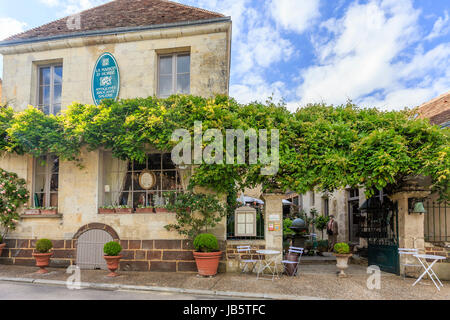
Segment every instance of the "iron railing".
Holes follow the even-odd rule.
[[[450,241],[450,203],[444,201],[442,202],[429,200],[424,203],[426,212],[424,222],[424,233],[425,241],[430,242],[446,242]]]

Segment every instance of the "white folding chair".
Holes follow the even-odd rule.
[[[411,257],[416,254],[419,254],[419,249],[415,248],[416,249],[402,248],[398,248],[398,252],[400,256],[404,255],[407,256],[411,256]],[[422,266],[420,264],[405,263],[400,265],[401,268],[403,265],[403,279],[405,279],[406,275],[406,267],[413,267],[422,268]]]
[[[302,248],[290,246],[288,252],[289,253],[294,253],[298,254],[298,259],[297,261],[283,260],[282,261],[284,268],[285,273],[287,270],[287,266],[289,265],[296,264],[296,266],[293,273],[292,272],[292,276],[296,276],[297,274],[300,263],[301,258],[304,250],[304,248]]]
[[[241,255],[242,253],[246,253],[249,255],[251,255],[251,246],[249,245],[246,245],[242,246],[237,246],[237,252],[239,255],[239,266],[240,268],[242,262],[244,265],[244,269],[243,267],[242,273],[248,271],[248,267],[251,263],[253,269],[249,270],[252,272],[258,260],[250,259],[241,259]]]

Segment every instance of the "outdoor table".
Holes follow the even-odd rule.
[[[271,279],[260,277],[261,272],[263,274],[264,270],[269,269],[271,274],[272,274],[272,280],[271,278],[272,282],[276,274],[277,278],[279,278],[277,267],[277,260],[276,262],[278,255],[282,253],[280,251],[272,250],[257,250],[256,253],[260,254],[259,259],[259,266],[257,275],[257,279],[262,279],[269,280]],[[261,257],[261,255],[267,256],[266,257],[265,261]],[[273,262],[274,266],[272,267],[271,265]],[[269,257],[268,259],[267,257],[268,255]]]
[[[414,282],[413,286],[419,282],[425,275],[426,274],[428,274],[438,290],[440,291],[439,285],[443,287],[443,285],[435,273],[432,269],[433,266],[437,261],[446,259],[446,257],[433,255],[421,254],[415,254],[414,256],[417,258],[425,270],[419,278]],[[432,264],[428,264],[427,259],[433,260]],[[438,286],[433,277],[434,276],[439,284]]]

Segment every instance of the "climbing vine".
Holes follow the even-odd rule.
[[[48,153],[56,154],[63,160],[76,161],[82,164],[81,149],[94,150],[101,147],[112,151],[116,158],[144,161],[146,153],[150,147],[169,152],[177,142],[170,141],[174,129],[186,129],[193,136],[194,121],[202,121],[202,131],[213,128],[221,131],[225,137],[225,129],[278,129],[280,134],[280,163],[278,173],[273,176],[265,176],[260,174],[264,164],[201,164],[196,166],[190,184],[211,188],[219,192],[229,193],[230,187],[234,185],[241,189],[261,184],[264,189],[282,189],[303,193],[314,188],[331,191],[348,186],[360,186],[366,188],[367,197],[382,188],[392,192],[399,188],[406,177],[421,175],[430,177],[433,189],[440,192],[443,197],[450,198],[450,130],[430,125],[428,121],[415,119],[412,111],[397,111],[385,112],[374,109],[362,109],[350,103],[340,106],[330,106],[322,104],[310,105],[291,113],[284,106],[270,102],[241,104],[225,96],[219,95],[211,99],[194,96],[173,96],[166,99],[151,97],[116,101],[106,100],[99,106],[74,103],[58,116],[48,116],[32,107],[18,113],[7,107],[0,109],[0,151],[39,156]],[[203,141],[203,148],[209,143]]]

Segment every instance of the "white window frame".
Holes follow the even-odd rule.
[[[189,56],[189,61],[191,62],[191,56],[190,52],[178,52],[180,53],[162,54],[158,55],[157,70],[158,68],[157,77],[157,96],[161,98],[164,98],[169,97],[167,96],[162,96],[160,92],[160,62],[161,58],[166,57],[172,57],[172,91],[169,96],[176,93],[177,93],[177,76],[178,74],[182,75],[188,73],[178,73],[177,70],[177,62],[178,56]],[[190,62],[189,64],[189,92],[184,94],[190,94],[191,90],[191,78],[190,80],[191,72],[191,64]]]
[[[38,158],[33,158],[33,195],[31,200],[32,202],[32,207],[35,207],[35,202],[34,197],[36,193],[44,193],[44,197],[43,206],[46,207],[50,207],[51,195],[52,193],[58,196],[59,190],[55,191],[51,191],[51,178],[54,173],[50,170],[52,169],[51,164],[52,166],[51,158],[51,154],[46,155],[45,174],[45,183],[43,192],[36,190],[36,186],[37,178],[36,180],[37,168],[36,170]],[[58,187],[59,185],[59,168],[58,170]],[[59,206],[59,201],[58,204]]]
[[[54,69],[60,66],[63,70],[63,66],[62,63],[55,63],[53,64],[40,65],[38,66],[37,79],[37,85],[36,100],[36,104],[43,112],[43,105],[40,105],[39,100],[40,102],[40,90],[41,84],[40,80],[41,70],[46,68],[50,68],[50,96],[49,111],[49,115],[51,114],[56,115],[54,112]],[[61,83],[61,94],[62,92],[62,81]]]

